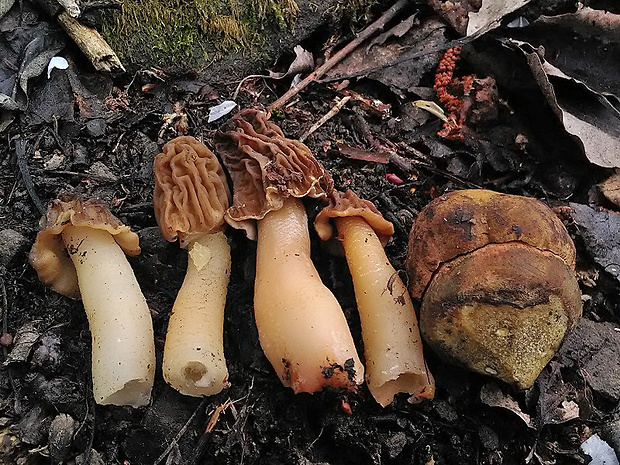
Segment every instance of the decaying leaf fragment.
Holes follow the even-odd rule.
[[[570,135],[578,142],[589,161],[601,167],[610,168],[620,167],[620,112],[602,95],[596,92],[579,80],[570,77],[544,59],[540,50],[535,49],[528,43],[512,40],[508,40],[506,44],[524,54],[534,77],[544,96],[566,131]]]
[[[504,17],[513,12],[526,5],[531,0],[516,0],[512,1],[496,0],[483,0],[480,2],[469,0],[430,0],[429,3],[445,21],[463,36],[470,36],[477,33],[490,30],[498,27]]]
[[[571,210],[569,214],[577,226],[578,230],[578,234],[582,237],[583,243],[595,262],[616,279],[620,281],[620,214],[609,210],[601,209],[596,209],[583,204],[570,203]]]

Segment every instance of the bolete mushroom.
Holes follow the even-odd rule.
[[[94,199],[81,199],[75,196],[65,195],[50,203],[46,215],[41,221],[41,230],[38,234],[30,254],[30,262],[37,272],[40,279],[61,294],[74,298],[81,296],[88,319],[92,338],[92,381],[95,401],[100,404],[129,405],[136,407],[149,403],[153,382],[155,366],[154,339],[150,311],[125,255],[136,255],[140,253],[138,236],[111,214],[104,205]]]
[[[327,386],[336,388],[353,389],[363,381],[363,370],[346,319],[338,302],[329,289],[323,284],[311,259],[307,212],[300,198],[307,196],[317,198],[325,197],[332,189],[331,178],[307,147],[298,141],[287,139],[276,125],[270,122],[264,113],[254,110],[245,110],[233,118],[235,129],[218,136],[217,149],[233,181],[233,202],[224,219],[231,225],[245,230],[249,238],[257,240],[257,255],[254,300],[255,316],[261,347],[284,385],[292,387],[295,392],[316,392]]]
[[[154,164],[155,189],[153,198],[156,218],[164,237],[170,242],[179,239],[181,247],[188,249],[187,272],[174,304],[168,326],[162,367],[164,378],[169,384],[183,394],[196,396],[216,394],[228,385],[228,374],[223,346],[223,330],[224,310],[231,265],[230,248],[224,233],[224,214],[229,205],[230,195],[225,175],[215,155],[203,144],[192,137],[184,136],[172,140],[163,146],[163,152],[156,156]]]
[[[353,281],[362,328],[362,336],[364,343],[366,379],[369,390],[378,403],[385,407],[391,403],[396,393],[405,392],[411,394],[413,399],[429,399],[434,397],[434,381],[424,361],[421,339],[414,308],[406,287],[387,257],[382,245],[390,239],[394,232],[393,224],[386,220],[371,202],[360,198],[349,189],[344,194],[334,190],[326,207],[321,210],[315,220],[315,229],[322,240],[329,240],[335,234],[329,220],[333,217],[338,233],[338,238],[342,243]]]
[[[548,207],[536,199],[481,190],[464,190],[450,193],[435,199],[421,211],[410,233],[407,266],[412,296],[421,300],[420,325],[422,335],[436,352],[450,360],[522,388],[530,387],[544,367],[557,351],[565,335],[576,325],[581,312],[581,297],[574,271],[575,261],[575,248],[563,224]]]

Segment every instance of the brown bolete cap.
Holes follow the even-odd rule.
[[[162,153],[156,156],[154,164],[155,189],[153,199],[156,218],[164,237],[169,241],[174,241],[179,238],[181,247],[187,246],[191,235],[217,232],[224,228],[224,214],[230,203],[230,193],[224,172],[217,158],[204,144],[189,136],[183,136],[173,139],[164,145]]]
[[[140,254],[139,237],[110,212],[106,206],[96,199],[83,199],[71,194],[66,194],[51,202],[45,215],[40,222],[41,231],[37,235],[36,240],[31,250],[29,259],[32,266],[36,270],[41,281],[50,286],[57,292],[69,297],[76,298],[80,297],[76,271],[66,249],[61,234],[68,225],[79,227],[87,227],[106,231],[112,235],[117,243],[125,253],[132,256]]]
[[[250,239],[256,240],[256,227],[255,220],[261,220],[267,213],[281,208],[286,197],[326,197],[333,188],[331,176],[303,143],[286,138],[279,127],[270,121],[265,113],[254,109],[247,109],[237,114],[233,119],[234,130],[219,134],[216,138],[216,148],[232,178],[234,190],[233,203],[226,213],[225,219],[233,228],[244,229]]]
[[[329,240],[334,234],[334,228],[330,221],[331,218],[337,218],[358,216],[364,219],[373,229],[383,244],[387,243],[394,233],[394,227],[392,223],[384,218],[372,202],[360,198],[357,194],[350,190],[343,193],[334,189],[327,199],[327,204],[317,215],[314,223],[315,229],[320,238],[325,241]]]
[[[555,254],[565,262],[570,268],[574,269],[576,256],[575,247],[564,225],[548,206],[536,199],[514,195],[504,194],[482,189],[478,190],[473,189],[452,192],[435,199],[420,212],[410,232],[406,265],[410,280],[410,291],[413,297],[421,298],[432,276],[441,264],[491,243],[521,242]]]

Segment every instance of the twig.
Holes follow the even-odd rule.
[[[5,286],[3,277],[0,275],[0,286],[2,290],[2,334],[6,334],[8,331],[8,300]],[[4,355],[7,355],[6,351],[6,347],[3,347],[4,351],[5,351]]]
[[[94,174],[77,172],[76,171],[58,170],[46,172],[50,175],[62,175],[71,176],[84,177],[92,179],[96,181],[111,183],[115,183],[119,181],[115,180],[112,180],[106,176],[102,176]]]
[[[341,99],[317,122],[313,125],[305,132],[300,136],[299,140],[302,142],[304,141],[312,134],[338,113],[351,98],[350,96],[346,96]]]
[[[4,278],[3,276],[0,276],[0,287],[2,291],[2,334],[8,333],[8,301]],[[18,389],[14,380],[11,367],[9,365],[6,369],[10,385],[14,395],[14,410],[17,414],[21,413],[21,402],[19,398]],[[4,359],[6,359],[8,355],[8,350],[6,346],[2,347]]]
[[[229,399],[223,404],[219,405],[214,411],[211,416],[203,434],[196,445],[192,459],[188,462],[191,464],[197,465],[204,454],[207,443],[207,441],[219,418],[220,414],[228,408],[231,408],[236,418],[236,410],[234,405],[239,402],[247,400],[251,393],[254,386],[254,376],[252,380],[246,395],[233,401]],[[241,463],[243,463],[244,448],[242,448],[242,454]]]
[[[232,95],[231,100],[236,101],[239,92],[243,84],[247,81],[251,79],[268,78],[271,76],[267,75],[253,74],[255,75],[249,75],[243,78],[238,84],[233,94]]]
[[[227,409],[233,405],[233,402],[229,399],[222,404],[218,405],[212,413],[204,432],[200,438],[195,448],[195,451],[193,456],[189,463],[198,464],[204,453],[208,438],[215,427],[218,421],[221,414]]]
[[[426,162],[407,158],[395,153],[391,153],[389,159],[390,162],[404,172],[410,172],[415,171],[415,169],[419,167],[457,183],[470,188],[474,188],[483,189],[484,187],[480,185],[436,167]]]
[[[331,77],[325,79],[317,80],[317,82],[322,84],[351,79],[368,75],[402,63],[426,56],[433,53],[438,53],[457,46],[461,46],[472,42],[488,31],[491,28],[488,26],[465,38],[456,39],[435,47],[426,48],[423,50],[412,52],[386,63],[371,68],[367,68],[353,73]]]
[[[299,83],[295,86],[291,88],[282,96],[269,106],[269,111],[283,107],[286,103],[304,89],[311,83],[319,79],[335,66],[360,45],[378,31],[383,29],[395,16],[409,4],[409,0],[399,0],[378,19],[361,32],[357,37],[318,67]]]
[[[16,139],[16,146],[15,151],[16,155],[17,165],[23,179],[26,190],[37,209],[42,216],[45,215],[46,210],[42,202],[36,193],[27,162],[26,157],[26,141],[20,138]]]
[[[180,430],[164,451],[156,460],[153,465],[157,465],[163,461],[171,451],[185,433],[189,426],[196,416],[199,411],[203,410],[208,400],[204,397],[199,405],[189,418],[185,424]]]

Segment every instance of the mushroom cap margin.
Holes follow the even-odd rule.
[[[104,204],[94,199],[83,199],[73,194],[65,194],[50,202],[45,216],[41,218],[39,231],[30,253],[29,260],[42,282],[52,287],[55,291],[72,298],[80,297],[76,270],[68,254],[61,234],[67,226],[88,227],[106,231],[112,235],[125,254],[134,256],[140,254],[139,237],[110,212]]]
[[[365,220],[373,229],[383,244],[385,244],[390,240],[394,233],[394,226],[390,221],[386,220],[373,203],[367,200],[361,198],[350,189],[343,193],[334,189],[327,199],[327,204],[317,215],[314,222],[315,229],[320,238],[324,241],[329,240],[334,234],[334,228],[330,221],[331,218],[359,216]]]
[[[326,198],[333,189],[333,181],[330,175],[312,153],[309,148],[299,141],[286,138],[280,128],[269,120],[267,113],[254,109],[246,109],[235,116],[232,121],[233,130],[219,133],[216,138],[216,147],[233,181],[234,193],[232,205],[227,211],[225,217],[226,222],[235,228],[245,230],[248,238],[255,240],[257,236],[255,220],[263,219],[268,212],[281,209],[285,199],[289,197],[303,197]]]

